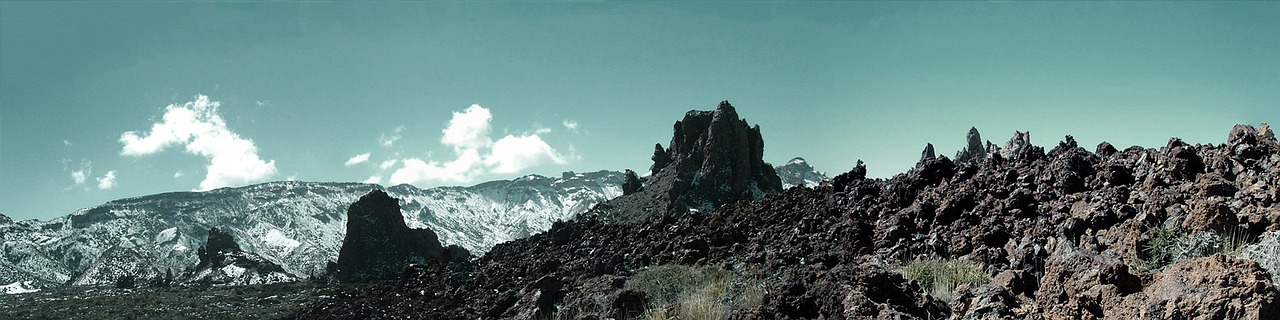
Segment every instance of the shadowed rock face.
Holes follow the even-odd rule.
[[[445,251],[434,232],[427,229],[411,229],[405,223],[397,200],[380,190],[373,190],[351,205],[348,210],[347,232],[338,256],[336,279],[343,282],[365,282],[379,280],[394,279],[408,264],[444,260]]]
[[[930,143],[927,143],[922,153],[921,157],[919,161],[931,160],[936,158],[934,146]]]
[[[642,189],[642,183],[641,181],[632,170],[628,169],[624,173],[624,181],[622,187],[623,191],[623,195],[629,195],[638,192]]]
[[[758,126],[751,126],[737,114],[736,109],[726,101],[722,101],[714,111],[690,111],[674,125],[674,133],[667,152],[673,159],[671,165],[663,170],[672,170],[678,181],[674,188],[687,190],[683,196],[683,201],[675,199],[673,206],[685,205],[691,207],[708,209],[739,200],[757,199],[765,194],[781,191],[781,182],[773,168],[762,160],[764,144]]]

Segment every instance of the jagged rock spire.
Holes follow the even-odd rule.
[[[967,144],[965,148],[957,152],[955,157],[955,161],[960,163],[980,160],[986,158],[986,151],[979,132],[975,127],[971,127],[971,128],[966,135]]]
[[[926,146],[922,152],[922,155],[920,161],[930,160],[936,158],[934,146],[930,143],[927,143]]]

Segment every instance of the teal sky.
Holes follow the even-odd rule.
[[[690,109],[711,109],[721,100],[730,100],[749,122],[761,125],[766,143],[765,160],[776,164],[798,155],[833,175],[864,159],[872,176],[885,177],[910,169],[927,141],[949,156],[959,149],[969,126],[979,127],[984,138],[1001,144],[1016,130],[1031,130],[1033,144],[1051,147],[1069,133],[1089,148],[1105,139],[1118,146],[1160,147],[1173,135],[1194,143],[1222,143],[1233,124],[1280,121],[1280,2],[1075,3],[1065,2],[829,2],[483,3],[22,2],[0,1],[0,212],[17,219],[47,219],[118,198],[280,180],[409,182],[419,186],[461,185],[534,173],[555,176],[564,171],[647,169],[654,142],[668,143],[672,124]]]

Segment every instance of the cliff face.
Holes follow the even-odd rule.
[[[428,229],[412,229],[407,226],[401,213],[399,202],[381,190],[373,190],[351,205],[348,210],[347,232],[338,256],[335,278],[343,282],[365,282],[392,279],[406,266],[413,263],[424,264],[429,262],[446,260],[445,248],[440,243],[435,233]]]

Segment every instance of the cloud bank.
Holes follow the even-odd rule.
[[[123,144],[122,155],[131,156],[143,156],[161,152],[171,146],[183,146],[186,152],[207,158],[210,163],[206,166],[207,174],[197,190],[203,191],[228,186],[236,186],[266,180],[277,173],[274,160],[263,160],[257,153],[258,151],[252,140],[244,138],[229,130],[224,120],[217,112],[221,102],[211,101],[204,95],[198,95],[194,100],[180,105],[174,104],[167,106],[161,121],[153,124],[149,132],[128,131],[121,134],[119,141]]]
[[[419,158],[408,158],[400,160],[400,167],[388,178],[391,184],[411,184],[425,182],[448,183],[466,183],[485,173],[515,173],[528,168],[549,163],[562,164],[566,162],[565,157],[543,140],[540,135],[550,131],[543,129],[531,133],[519,135],[506,135],[495,142],[490,136],[492,129],[491,122],[493,117],[490,110],[479,105],[473,105],[463,110],[455,112],[442,133],[439,143],[452,148],[455,158],[446,162],[424,160]]]

